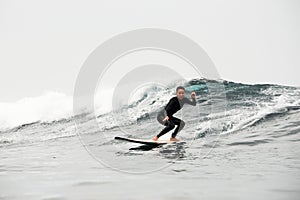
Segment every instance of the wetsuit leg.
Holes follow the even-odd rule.
[[[171,130],[175,127],[175,125],[173,121],[169,119],[168,121],[164,121],[162,120],[166,117],[163,115],[159,114],[157,117],[157,119],[159,122],[160,123],[165,126],[167,126],[156,136],[159,137],[160,137],[165,134]]]
[[[176,126],[177,124],[177,126],[173,133],[172,132],[172,137],[175,138],[178,132],[179,132],[184,128],[185,124],[186,123],[182,120],[175,117],[172,117],[171,120]]]

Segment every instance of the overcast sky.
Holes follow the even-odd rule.
[[[66,1],[58,0],[45,1],[35,0],[20,1],[10,0],[0,0],[0,102],[10,102],[26,97],[38,96],[47,90],[63,92],[68,95],[72,95],[76,78],[81,66],[90,53],[103,42],[116,34],[135,29],[148,27],[169,29],[184,34],[198,43],[208,54],[213,61],[221,77],[228,80],[247,83],[273,83],[300,86],[300,55],[300,0],[251,0],[247,1],[235,0],[180,1],[172,0],[156,0],[146,1],[140,0],[78,1],[70,0]]]

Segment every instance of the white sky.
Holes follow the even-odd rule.
[[[135,29],[148,27],[169,29],[184,34],[198,43],[209,55],[218,69],[220,76],[224,79],[247,83],[273,83],[300,86],[300,55],[300,0],[251,0],[247,1],[235,0],[184,1],[168,0],[157,0],[145,1],[141,0],[78,1],[70,0],[66,1],[58,0],[47,1],[33,0],[21,1],[9,0],[0,0],[0,102],[10,102],[29,96],[39,96],[46,90],[58,91],[72,96],[75,81],[80,68],[86,58],[100,44],[111,37],[120,33]]]

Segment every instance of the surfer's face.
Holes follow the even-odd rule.
[[[185,91],[182,89],[178,89],[178,90],[176,94],[178,98],[179,99],[183,99],[185,94]]]

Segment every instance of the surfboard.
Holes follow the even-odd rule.
[[[150,140],[143,139],[129,138],[117,136],[113,139],[120,140],[121,140],[129,142],[144,144],[151,145],[161,145],[170,143],[174,143],[176,141],[164,140],[158,140],[156,141],[148,139]]]

